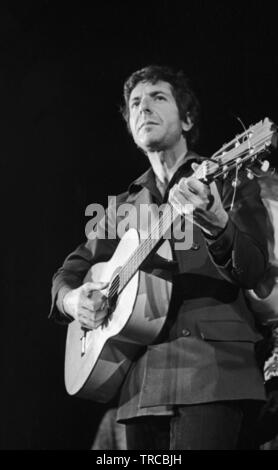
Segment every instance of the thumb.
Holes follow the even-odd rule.
[[[191,167],[194,172],[198,170],[196,169],[198,169],[200,165],[195,162],[194,161],[191,165]]]

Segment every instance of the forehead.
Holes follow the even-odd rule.
[[[145,82],[139,82],[133,89],[130,95],[129,101],[130,100],[131,100],[135,98],[135,97],[139,97],[143,95],[149,95],[153,93],[160,92],[164,93],[168,95],[173,96],[172,90],[172,86],[168,82],[162,81],[157,81],[156,83],[152,83],[148,81],[143,81]]]

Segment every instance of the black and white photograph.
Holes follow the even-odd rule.
[[[276,10],[273,2],[240,2],[166,0],[67,2],[49,0],[3,1],[0,6],[0,153],[2,240],[1,266],[0,417],[0,450],[89,450],[93,464],[177,466],[186,463],[185,451],[256,451],[278,450],[278,35]]]

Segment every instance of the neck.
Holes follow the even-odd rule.
[[[159,151],[149,152],[147,154],[149,160],[154,172],[158,179],[162,182],[167,181],[169,182],[180,165],[183,162],[184,158],[188,151],[187,145],[185,140],[183,139],[173,148]]]

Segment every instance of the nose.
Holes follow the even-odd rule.
[[[150,113],[151,111],[150,100],[148,96],[144,96],[141,100],[139,109],[140,113]]]

